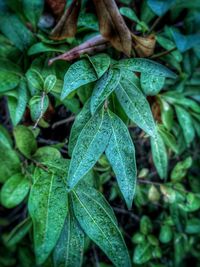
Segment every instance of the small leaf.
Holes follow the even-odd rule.
[[[10,177],[5,183],[2,188],[1,195],[1,204],[7,208],[12,208],[16,206],[22,202],[28,193],[28,192],[30,188],[30,183],[28,179],[23,175],[19,173]]]
[[[11,119],[14,126],[16,126],[21,120],[24,114],[26,107],[26,106],[28,99],[27,85],[25,80],[23,79],[22,79],[19,84],[16,90],[17,90],[17,99],[13,97],[8,97],[8,107]]]
[[[195,131],[193,126],[192,119],[189,113],[183,108],[179,106],[175,106],[175,108],[178,120],[181,127],[182,128],[184,137],[188,147],[193,140],[195,136]]]
[[[64,80],[64,84],[63,89],[61,94],[61,98],[62,100],[66,97],[72,92],[81,86],[97,80],[97,77],[95,71],[92,66],[88,59],[84,59],[80,60],[71,65],[65,75]]]
[[[154,163],[158,173],[161,178],[163,179],[167,177],[168,159],[167,152],[163,141],[159,133],[158,133],[153,137],[151,137],[151,149]]]
[[[129,255],[121,233],[120,232],[115,219],[113,212],[111,208],[101,193],[97,191],[93,188],[86,185],[80,183],[76,190],[72,192],[73,206],[76,217],[85,233],[102,249],[115,266],[120,267],[130,267],[131,265]]]
[[[148,102],[141,91],[136,86],[136,84],[131,83],[130,80],[126,79],[127,78],[122,77],[120,82],[119,85],[115,91],[116,94],[118,99],[124,110],[129,118],[133,121],[141,128],[151,136],[155,135],[155,125],[151,110]]]
[[[88,58],[92,65],[95,71],[98,78],[99,78],[106,72],[109,67],[110,63],[110,57],[106,54],[101,53],[99,54],[98,54],[94,56],[90,57],[88,55]]]
[[[71,189],[76,185],[81,178],[92,168],[99,158],[104,151],[108,143],[111,134],[111,130],[109,124],[109,120],[107,112],[104,111],[104,109],[101,109],[89,120],[82,130],[79,136],[75,147],[72,154],[72,159],[70,165],[68,177],[68,184]]]
[[[26,75],[26,77],[28,81],[29,86],[33,87],[34,89],[34,90],[38,91],[42,91],[43,89],[43,84],[44,82],[42,77],[40,73],[35,69],[30,68],[27,72]]]
[[[33,156],[33,158],[40,162],[44,162],[44,161],[60,159],[61,158],[61,154],[57,148],[49,146],[46,146],[38,148],[36,152]]]
[[[30,229],[32,225],[30,218],[27,218],[21,222],[5,237],[4,241],[6,245],[10,247],[15,245],[19,243],[24,237],[28,232]]]
[[[158,94],[163,87],[164,86],[165,78],[166,77],[151,75],[147,74],[149,73],[142,72],[140,78],[141,85],[142,89],[146,96],[147,95],[154,95]]]
[[[110,111],[109,112],[110,121],[112,132],[111,137],[108,145],[105,152],[108,159],[112,167],[117,179],[119,187],[125,199],[127,205],[129,209],[131,208],[134,195],[136,186],[136,170],[135,151],[134,146],[127,127],[121,120],[120,118]]]
[[[177,0],[166,0],[168,1],[164,0],[147,0],[147,2],[150,7],[153,11],[155,13],[159,16],[161,16],[165,14],[172,6],[176,1]]]
[[[35,251],[37,264],[42,265],[49,255],[55,246],[58,240],[64,224],[65,218],[67,214],[68,208],[67,194],[65,182],[62,177],[55,173],[48,173],[41,169],[36,169],[34,177],[34,183],[31,190],[29,198],[28,207],[33,223],[34,239],[34,249]]]
[[[70,132],[69,142],[68,147],[68,152],[71,157],[72,153],[72,152],[75,146],[79,135],[82,130],[91,117],[90,106],[90,100],[88,100],[85,104],[84,106],[78,115],[77,115]]]
[[[138,244],[135,248],[133,258],[133,262],[137,264],[143,264],[149,261],[152,257],[152,252],[153,250],[150,244],[145,242],[146,243]]]
[[[133,21],[138,22],[136,23],[140,23],[140,21],[137,16],[134,10],[128,7],[121,7],[120,9],[120,13],[124,16],[128,18]]]
[[[111,93],[114,91],[118,84],[120,80],[120,71],[116,69],[110,69],[96,82],[91,98],[91,112],[93,115],[96,111]]]
[[[118,62],[119,63],[114,64],[114,67],[118,68],[122,68],[128,70],[136,72],[143,72],[147,73],[151,75],[161,76],[163,77],[176,78],[176,74],[164,66],[154,61],[148,59],[140,58],[132,58],[130,59],[123,59]]]
[[[44,89],[46,93],[48,93],[53,90],[54,87],[56,83],[57,79],[55,75],[48,75],[45,80],[44,83]]]
[[[64,53],[66,50],[66,45],[64,46],[55,46],[40,42],[39,42],[35,44],[29,48],[28,52],[27,52],[29,56],[34,55],[41,53],[55,52]]]
[[[22,125],[18,125],[20,126],[15,127],[14,132],[14,136],[16,144],[16,145],[19,150],[24,156],[29,157],[35,152],[37,148],[37,144],[34,136],[32,131],[28,128]]]
[[[41,118],[48,108],[49,104],[49,100],[48,96],[43,93],[43,95],[42,96],[36,95],[31,98],[29,102],[30,111],[32,120],[35,121],[40,118]]]
[[[74,37],[76,33],[77,27],[77,22],[80,9],[81,5],[81,1],[79,0],[73,0],[70,6],[66,10],[51,33],[51,38],[53,39],[60,40],[64,39],[68,37]]]
[[[54,265],[54,267],[60,267],[64,266],[71,267],[81,267],[82,263],[83,254],[84,248],[84,234],[77,221],[72,211],[73,210],[69,211],[62,231],[59,239],[53,253]]]
[[[114,0],[107,1],[101,0],[93,0],[93,1],[95,5],[98,18],[99,22],[100,32],[102,36],[109,40],[114,47],[118,50],[123,52],[128,56],[130,56],[131,52],[132,41],[131,38],[131,34],[122,17],[119,12],[118,8]]]

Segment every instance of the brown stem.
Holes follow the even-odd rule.
[[[152,34],[152,32],[158,24],[162,18],[162,16],[161,16],[156,19],[151,27],[148,32],[148,36],[151,32]]]
[[[70,61],[79,57],[81,56],[79,55],[86,53],[90,54],[94,52],[98,52],[103,50],[108,46],[108,42],[102,35],[98,35],[88,40],[82,44],[78,46],[75,47],[67,52],[49,60],[48,64],[51,65],[54,61],[59,60],[63,60]]]
[[[150,58],[153,59],[163,56],[169,54],[177,49],[175,46],[174,48],[173,48],[169,50],[164,51],[157,54],[152,55]]]
[[[75,116],[71,116],[71,117],[64,119],[54,123],[52,126],[52,130],[53,129],[63,124],[65,124],[70,122],[74,120],[75,118]]]

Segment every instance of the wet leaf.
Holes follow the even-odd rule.
[[[178,120],[183,131],[183,133],[185,140],[187,144],[188,147],[194,138],[195,136],[195,131],[192,123],[192,119],[189,113],[183,108],[179,106],[175,106],[175,108]]]
[[[147,95],[154,95],[158,94],[163,87],[164,86],[165,78],[166,77],[151,75],[147,74],[149,73],[142,72],[140,77],[140,81],[142,89],[146,96]]]
[[[115,266],[120,267],[127,267],[131,266],[129,255],[121,233],[120,232],[111,208],[101,193],[90,187],[85,184],[79,184],[76,189],[76,190],[72,192],[73,204],[75,215],[85,233],[102,249]]]
[[[16,145],[19,150],[24,156],[29,157],[35,152],[37,148],[37,144],[34,136],[32,131],[28,128],[22,125],[18,125],[14,130],[14,136],[16,144]]]
[[[101,53],[99,54],[98,54],[94,56],[90,57],[89,55],[88,58],[92,65],[95,71],[98,78],[99,78],[106,72],[109,67],[110,63],[110,57],[106,54]]]
[[[160,177],[163,179],[167,177],[168,159],[166,148],[162,138],[158,132],[154,137],[151,137],[151,148],[153,160],[155,166]]]
[[[55,173],[49,173],[41,169],[36,169],[34,177],[34,183],[31,189],[28,205],[29,212],[33,222],[34,238],[34,249],[35,251],[37,264],[43,264],[55,246],[58,240],[64,224],[68,209],[68,204],[66,187],[65,182],[62,177]]]
[[[51,74],[47,76],[44,82],[44,89],[46,93],[48,93],[53,90],[54,87],[56,83],[57,79],[55,75]]]
[[[25,176],[20,173],[19,173],[10,177],[5,183],[2,188],[1,193],[1,204],[7,208],[11,208],[15,207],[22,202],[28,193],[30,188],[30,182]]]
[[[115,89],[119,83],[120,79],[120,71],[117,69],[110,69],[96,82],[91,98],[91,112],[93,115],[96,111],[103,103]]]
[[[118,184],[124,198],[129,209],[131,208],[133,199],[135,193],[136,185],[136,172],[137,174],[135,155],[135,151],[133,143],[126,125],[122,121],[122,120],[109,110],[110,121],[112,132],[109,142],[105,152],[108,159],[112,167],[117,179]]]
[[[42,118],[42,117],[48,108],[49,104],[49,100],[48,96],[43,94],[42,96],[36,95],[31,98],[29,102],[29,106],[32,120],[35,121],[40,118]]]
[[[64,84],[63,89],[61,94],[61,98],[62,100],[66,97],[72,92],[81,86],[97,80],[97,77],[95,71],[92,66],[88,59],[84,59],[80,60],[71,65],[65,75],[64,80]]]
[[[106,0],[93,0],[93,1],[95,5],[98,18],[99,22],[100,31],[103,37],[110,41],[113,46],[118,50],[123,52],[128,56],[130,56],[131,52],[132,41],[131,38],[131,34],[122,17],[119,12],[118,8],[114,0],[104,1]]]
[[[71,157],[72,153],[72,152],[75,146],[79,135],[82,130],[91,117],[90,106],[90,100],[88,100],[85,104],[84,106],[78,115],[77,115],[75,120],[71,129],[69,140],[68,148],[68,152]]]
[[[51,33],[51,38],[54,39],[60,40],[64,39],[68,37],[74,37],[76,33],[78,17],[81,5],[81,1],[79,0],[73,0],[70,6],[66,10]]]
[[[151,110],[148,102],[143,94],[137,86],[124,77],[122,77],[120,81],[119,85],[115,91],[115,92],[120,103],[129,118],[134,122],[142,129],[146,132],[152,137],[155,133],[155,125]]]
[[[109,118],[107,112],[101,109],[89,120],[82,130],[79,136],[76,144],[73,151],[68,176],[68,184],[71,189],[76,185],[81,178],[92,168],[99,158],[104,151],[109,141],[111,133],[109,122]]]
[[[76,266],[77,267],[81,267],[84,248],[84,234],[81,228],[74,215],[72,209],[70,212],[69,210],[67,217],[65,221],[64,226],[59,239],[53,253],[54,265],[56,267],[72,267]]]
[[[123,59],[118,62],[115,65],[114,63],[114,67],[131,71],[138,72],[143,72],[147,73],[151,75],[166,77],[172,78],[176,78],[176,74],[164,66],[152,60],[141,58],[133,58],[129,59]]]

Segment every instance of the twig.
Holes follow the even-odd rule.
[[[114,210],[119,213],[126,214],[133,218],[137,221],[141,221],[140,220],[139,216],[138,216],[134,214],[130,211],[125,210],[117,207],[113,207]]]
[[[150,58],[153,59],[166,55],[176,50],[178,48],[175,47],[169,50],[164,51],[157,54],[152,55]]]
[[[34,130],[36,128],[39,122],[43,116],[44,102],[44,101],[46,94],[45,92],[42,93],[41,102],[41,108],[40,106],[41,110],[40,115],[34,125],[33,128]]]
[[[59,60],[61,60],[70,61],[79,57],[80,57],[81,54],[90,54],[94,52],[98,52],[103,50],[108,47],[109,42],[101,35],[98,35],[88,40],[82,44],[78,46],[77,46],[65,53],[53,58],[49,60],[48,64],[51,65],[54,61]]]
[[[149,30],[147,34],[148,36],[151,32],[152,34],[152,32],[154,29],[158,24],[162,18],[160,15],[154,22],[150,29]]]
[[[71,116],[71,117],[64,119],[54,123],[52,126],[52,130],[53,129],[63,124],[66,124],[72,121],[74,121],[75,117],[76,116]]]

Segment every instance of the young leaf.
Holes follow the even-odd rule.
[[[95,71],[92,66],[88,59],[83,59],[81,60],[80,60],[71,65],[65,75],[64,80],[64,84],[63,89],[61,94],[61,98],[62,100],[66,97],[72,92],[81,86],[94,81],[98,79],[97,78]]]
[[[53,90],[54,87],[56,83],[57,79],[55,75],[48,75],[45,80],[44,83],[44,89],[46,93],[48,93]]]
[[[72,153],[72,152],[75,146],[79,135],[82,130],[91,117],[90,106],[90,98],[85,104],[84,106],[78,115],[77,115],[70,132],[69,142],[68,147],[68,152],[71,157]]]
[[[45,113],[48,108],[49,104],[49,97],[45,94],[43,92],[42,96],[36,95],[31,98],[29,102],[30,111],[32,120],[35,121],[40,118],[42,118],[43,114]]]
[[[5,183],[2,188],[1,195],[1,204],[7,208],[12,208],[16,206],[22,202],[28,193],[30,186],[30,181],[23,175],[19,173],[10,177]]]
[[[142,72],[140,78],[141,87],[145,95],[154,95],[158,94],[164,85],[165,79],[166,78],[161,76],[149,75],[148,73]]]
[[[26,106],[28,99],[27,85],[25,80],[23,79],[22,79],[19,84],[16,90],[17,90],[17,95],[18,93],[17,99],[13,97],[8,97],[8,106],[11,119],[14,126],[15,126],[19,123],[23,116],[26,108]]]
[[[126,79],[127,78],[122,77],[120,82],[119,85],[115,91],[115,92],[120,103],[129,118],[133,121],[141,128],[151,136],[154,136],[155,132],[155,125],[151,110],[149,106],[149,104],[142,92],[137,88],[135,84],[131,83],[130,80]]]
[[[192,119],[189,113],[183,108],[179,106],[175,106],[176,114],[180,125],[183,131],[183,134],[186,142],[188,146],[189,146],[193,139],[194,139],[195,135],[195,131],[193,126]]]
[[[105,152],[108,159],[112,167],[117,179],[119,187],[123,195],[127,205],[129,209],[131,208],[134,195],[136,186],[136,170],[135,151],[134,146],[127,127],[122,121],[119,117],[110,111],[109,112],[110,121],[112,132],[111,137],[108,145]]]
[[[16,144],[16,145],[19,150],[24,156],[29,157],[35,152],[37,148],[37,144],[34,136],[32,131],[28,128],[22,125],[18,125],[14,130],[14,136]]]
[[[114,0],[111,0],[106,2],[103,0],[93,0],[93,1],[95,5],[99,22],[100,32],[102,36],[109,40],[114,47],[118,50],[123,52],[128,56],[130,56],[131,52],[132,41],[131,38],[131,34],[122,17],[119,12],[118,8]]]
[[[91,98],[91,112],[93,115],[100,106],[113,91],[114,91],[118,84],[120,80],[120,70],[116,69],[110,69],[96,82]]]
[[[154,163],[158,173],[161,178],[163,179],[167,177],[168,159],[168,157],[165,145],[159,133],[158,133],[153,137],[151,137],[151,148],[153,160]]]
[[[111,134],[111,130],[109,124],[109,118],[107,112],[104,111],[104,109],[101,109],[92,117],[84,127],[81,132],[79,136],[75,147],[72,154],[72,159],[70,165],[68,176],[68,186],[72,189],[85,174],[92,168],[99,158],[104,151],[108,143]]]
[[[84,234],[77,221],[74,215],[72,210],[69,210],[64,226],[59,239],[53,253],[54,265],[54,267],[60,267],[64,266],[69,267],[81,267],[84,248]]]
[[[99,54],[98,54],[94,56],[90,57],[88,55],[88,58],[92,65],[95,71],[98,78],[99,78],[106,72],[109,67],[110,63],[110,57],[106,54],[101,53]]]
[[[75,191],[72,192],[73,206],[75,215],[85,233],[102,249],[115,266],[120,267],[130,267],[131,265],[129,255],[121,233],[120,232],[111,208],[107,202],[101,194],[93,188],[88,186],[80,183],[77,187]]]
[[[37,264],[42,265],[49,255],[55,246],[57,242],[61,232],[67,214],[68,208],[68,204],[66,187],[65,182],[62,177],[55,173],[49,173],[41,169],[36,169],[35,173],[34,182],[30,193],[28,205],[29,212],[33,222],[34,238],[34,249],[35,251]]]
[[[166,77],[172,78],[176,78],[176,74],[164,66],[154,61],[148,59],[140,58],[132,58],[130,59],[124,59],[120,60],[117,64],[116,62],[113,67],[120,68],[136,72],[143,72],[147,73],[151,75]]]

